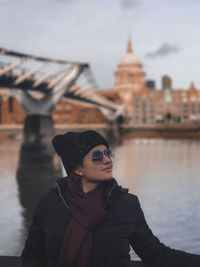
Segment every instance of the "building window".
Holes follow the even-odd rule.
[[[151,114],[150,115],[150,123],[153,124],[154,124],[154,118],[155,118],[153,113]]]
[[[138,114],[135,114],[134,119],[135,124],[138,124],[139,122],[139,118]]]
[[[154,101],[151,97],[150,100],[150,109],[154,109]]]
[[[9,97],[8,104],[9,108],[9,112],[12,113],[13,111],[13,98],[11,97]]]
[[[86,111],[86,113],[90,110],[83,108],[81,109],[80,110],[81,113],[85,113]]]
[[[136,120],[134,121],[139,120],[139,116],[135,115],[134,120]]]
[[[142,99],[142,107],[145,108],[146,108],[146,99]]]
[[[143,120],[142,119],[143,123],[146,123],[146,118],[145,117],[146,117],[146,99],[142,99],[142,114],[143,114]],[[144,118],[145,118],[145,119]]]
[[[196,114],[196,107],[195,102],[192,102],[191,104],[191,108],[192,114]]]
[[[184,121],[188,120],[188,103],[184,102],[186,103],[183,103],[183,117]]]
[[[137,105],[136,103],[134,106],[135,109],[138,109],[139,107],[138,103]]]
[[[183,103],[184,110],[186,108],[188,108],[188,103]]]
[[[144,115],[142,118],[142,123],[145,124],[146,124],[146,117]]]
[[[140,99],[136,98],[134,100],[134,107],[135,109],[139,108],[139,100]]]
[[[187,116],[188,112],[188,103],[183,103],[183,115],[186,116]],[[185,118],[184,117],[184,119],[185,119]]]

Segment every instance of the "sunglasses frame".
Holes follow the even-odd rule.
[[[112,162],[114,155],[114,154],[112,150],[111,149],[107,149],[103,151],[99,150],[96,150],[91,153],[90,157],[91,161],[95,164],[99,164],[103,162],[104,158],[104,155],[105,156],[111,160]],[[101,159],[95,161],[92,157],[92,155],[96,152],[101,152],[101,153],[103,156]],[[109,150],[111,154],[110,158],[107,153]]]

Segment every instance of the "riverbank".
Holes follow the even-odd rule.
[[[177,139],[200,139],[200,127],[190,127],[192,128],[184,127],[172,127],[174,126],[169,127],[159,126],[161,127],[147,128],[141,128],[143,127],[133,128],[123,127],[122,129],[123,137],[130,138],[164,138],[168,139],[172,138]]]
[[[128,125],[121,125],[121,131],[122,137],[129,138],[150,138],[183,139],[200,139],[200,125],[187,125],[183,126],[177,125],[161,125],[155,126],[151,128],[147,127],[131,127]],[[73,131],[96,130],[101,132],[105,132],[108,128],[108,124],[76,124],[70,125],[56,124],[54,126],[57,133],[63,133],[68,130]],[[18,138],[18,137],[22,136],[23,132],[23,125],[0,125],[0,130],[1,136],[5,134]]]

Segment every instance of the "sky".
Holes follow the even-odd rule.
[[[199,76],[200,68],[200,21],[199,17],[200,9],[200,0],[194,0],[27,0],[0,0],[0,25],[1,29],[0,40],[0,47],[34,55],[68,60],[89,62],[93,73],[99,87],[103,89],[114,88],[114,74],[120,61],[126,50],[128,38],[131,38],[134,52],[141,61],[147,79],[152,79],[156,81],[156,87],[161,89],[161,77],[166,74],[172,77],[174,89],[187,89],[193,81],[196,87],[200,90],[200,80]]]

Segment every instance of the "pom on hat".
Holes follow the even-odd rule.
[[[109,148],[109,146],[105,138],[95,131],[89,130],[90,131],[78,132],[68,132],[62,135],[57,135],[53,138],[52,143],[56,152],[61,158],[66,171],[68,175],[82,162],[82,160],[87,153],[93,148],[98,145],[102,144]]]

